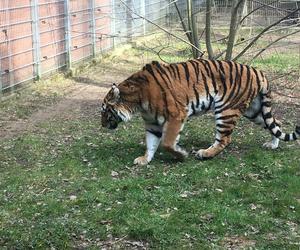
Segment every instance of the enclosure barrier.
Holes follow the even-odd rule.
[[[93,0],[20,0],[16,1],[8,0],[0,0],[0,92],[11,89],[20,84],[28,81],[41,79],[40,77],[61,69],[69,69],[75,63],[84,59],[88,59],[121,43],[130,42],[133,37],[143,36],[152,32],[153,27],[146,19],[169,28],[173,24],[180,26],[174,5],[176,1],[185,18],[186,0]],[[231,9],[232,1],[224,0],[214,0],[213,24],[218,25],[228,23]],[[264,9],[257,13],[268,22],[285,14],[285,10],[280,10],[276,9]],[[201,13],[197,17],[198,26],[204,25],[205,0],[194,0],[194,13]],[[251,0],[247,6],[250,10],[265,1],[269,4],[270,0],[257,1]],[[255,24],[259,19],[257,17],[250,20]]]
[[[20,0],[16,1],[2,0],[0,4],[0,88],[1,92],[15,87],[15,86],[30,80],[38,80],[42,76],[58,70],[71,68],[73,64],[84,59],[94,57],[99,53],[107,50],[122,42],[128,42],[132,36],[145,35],[149,29],[145,21],[134,16],[120,1],[114,0],[42,0]],[[165,21],[166,15],[164,6],[168,1],[130,0],[123,1],[136,12],[156,22],[161,23]]]

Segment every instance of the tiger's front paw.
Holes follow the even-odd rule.
[[[143,166],[147,165],[149,162],[147,159],[147,156],[139,156],[141,157],[137,157],[134,161],[135,166],[136,165]]]

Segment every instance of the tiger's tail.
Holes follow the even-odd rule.
[[[292,141],[297,140],[300,136],[300,127],[298,124],[296,127],[294,132],[292,133],[285,133],[283,132],[273,116],[271,110],[272,112],[271,105],[271,93],[269,89],[264,89],[266,90],[262,90],[261,95],[262,93],[262,115],[267,128],[269,129],[272,134],[273,135],[277,138],[284,141]]]

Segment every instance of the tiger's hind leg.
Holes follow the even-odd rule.
[[[163,133],[162,141],[162,145],[166,150],[174,155],[177,159],[182,160],[188,156],[188,153],[182,148],[178,145],[179,140],[180,136],[180,132],[182,131],[184,125],[184,121],[174,119],[167,121],[164,126]]]
[[[249,107],[244,114],[245,117],[249,119],[249,120],[262,127],[265,129],[267,129],[266,124],[263,118],[262,111],[262,97],[259,95],[253,100]],[[272,136],[272,140],[263,144],[263,146],[267,148],[274,149],[278,148],[279,144],[279,139],[273,135]],[[275,119],[275,124],[279,127],[281,127],[281,123],[279,120]]]
[[[213,145],[206,149],[200,149],[200,150],[196,152],[196,157],[199,159],[206,159],[211,158],[220,153],[227,145],[231,143],[231,135],[238,119],[239,119],[241,115],[241,111],[237,110],[228,109],[221,112],[222,113],[217,113],[215,114],[216,124],[216,130],[215,141]]]
[[[263,147],[273,149],[277,149],[279,145],[280,139],[279,139],[273,135],[272,136],[272,140],[263,144]],[[262,127],[268,130],[266,126],[265,122],[262,116],[262,113],[259,113],[255,118],[249,119],[249,120]],[[275,120],[275,124],[279,127],[281,127],[281,122],[276,119]]]

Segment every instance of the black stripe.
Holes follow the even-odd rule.
[[[151,129],[147,129],[146,131],[154,135],[159,138],[163,137],[162,136],[162,132],[153,130]]]
[[[261,88],[261,82],[259,78],[257,70],[254,68],[252,68],[253,71],[256,77],[256,80],[258,87],[259,92]]]
[[[216,109],[220,109],[215,112],[215,114],[216,114],[220,113],[227,109],[235,106],[242,97],[247,89],[246,87],[242,94],[240,92],[242,80],[243,69],[243,65],[239,64],[240,66],[240,70],[241,70],[240,74],[237,74],[237,78],[239,78],[239,81],[235,83],[234,89],[232,89],[230,94],[226,101],[221,105],[214,108]],[[230,101],[229,101],[231,97],[233,97],[234,98]],[[238,73],[237,67],[236,69],[237,70],[236,72]],[[236,91],[236,86],[238,87]],[[227,106],[224,105],[227,104]],[[226,107],[223,107],[224,106]]]
[[[172,72],[169,66],[165,66],[164,68],[168,71],[169,74],[172,78]]]
[[[162,95],[163,95],[163,100],[165,104],[164,109],[167,107],[168,107],[168,101],[167,103],[166,93],[162,86],[158,80],[153,70],[151,65],[149,64],[148,63],[145,67],[145,68],[152,76],[159,87],[160,87]]]
[[[211,105],[212,105],[214,99],[213,98],[210,94],[209,96],[210,100],[208,101],[210,102],[208,107],[207,110],[210,110],[211,109]]]
[[[193,112],[194,115],[196,112],[194,102],[192,100],[192,105],[191,105]]]
[[[227,136],[231,134],[232,132],[232,130],[228,130],[222,131],[217,129],[217,132],[224,135],[225,136]]]
[[[239,116],[235,114],[233,115],[228,115],[219,117],[215,120],[224,120],[228,119]]]
[[[179,81],[181,80],[180,73],[179,69],[177,64],[175,64],[175,66],[177,73]]]
[[[191,61],[189,62],[191,63],[193,68],[194,68],[195,76],[196,74],[197,84],[199,81],[199,68],[196,66],[199,66],[195,63],[197,62]]]
[[[248,90],[249,92],[249,88],[251,91],[251,87],[250,84],[246,84],[246,88],[242,91],[243,92],[239,94],[241,95],[237,95],[237,97],[233,100],[232,105],[232,107],[234,107],[239,104],[239,102],[244,95],[245,95]],[[244,67],[246,66],[242,65],[240,66]],[[240,89],[239,90],[240,92]]]
[[[272,118],[272,116],[271,112],[269,112],[265,114],[263,112],[263,117],[264,119],[268,119]]]
[[[226,80],[225,75],[225,71],[224,69],[221,61],[218,61],[220,69],[219,72],[220,78],[223,85],[223,93],[221,99],[216,102],[216,103],[221,102],[222,102],[226,94],[227,90]]]
[[[231,127],[231,126],[224,124],[216,124],[217,127],[221,128],[225,128],[230,129]]]
[[[282,134],[282,132],[278,130],[276,133],[275,135],[274,133],[275,137],[279,138],[277,137],[280,137]]]
[[[185,63],[182,63],[182,67],[183,66],[185,71],[185,75],[188,85],[190,84],[189,80],[190,76],[190,73],[189,72],[187,63],[183,62]]]
[[[227,64],[229,65],[230,77],[229,75],[230,79],[230,86],[232,86],[233,82],[233,65],[232,61],[228,61]]]
[[[201,63],[204,68],[205,71],[207,76],[211,78],[212,77],[211,74],[211,69],[210,71],[206,64],[206,61],[202,59],[198,59],[199,63]],[[212,82],[214,89],[214,93],[216,93],[216,85],[214,81],[212,81]],[[203,72],[202,71],[201,69],[202,76],[204,76]],[[207,80],[206,81],[207,83]]]
[[[207,66],[210,73],[210,75],[214,89],[215,95],[218,91],[217,90],[217,86],[214,75],[210,66],[209,62],[207,61],[205,61],[205,63]]]
[[[198,108],[200,103],[199,98],[199,94],[196,88],[195,84],[194,83],[193,88],[196,98],[196,107]]]
[[[179,108],[178,105],[175,94],[172,87],[172,83],[168,75],[164,69],[162,68],[160,64],[156,65],[157,67],[157,71],[160,75],[166,86],[169,90],[171,95],[173,98],[175,105],[177,109]],[[164,76],[168,76],[167,77],[169,81],[170,85],[168,85],[168,83],[166,79],[165,80]]]
[[[203,81],[203,83],[205,88],[206,94],[207,99],[208,97],[209,95],[210,97],[210,93],[209,88],[207,83],[207,79],[205,75],[204,75],[202,71],[201,70],[201,74]]]
[[[292,134],[293,140],[296,140],[297,138],[296,133],[294,131]]]
[[[236,125],[236,121],[234,120],[227,120],[229,121],[224,121],[224,124],[229,124]]]
[[[276,126],[275,122],[273,122],[268,126],[269,130],[270,130],[274,129]]]
[[[236,80],[240,77],[237,73],[235,80],[233,88],[231,88],[230,93],[227,98],[223,103],[223,104],[220,105],[215,107],[215,109],[219,109],[226,105],[228,105],[222,109],[219,113],[226,109],[228,107],[230,107],[231,99],[234,99],[235,95],[235,91],[239,84],[238,84]],[[238,71],[236,67],[236,69],[236,74]],[[236,63],[233,64],[236,65]]]
[[[174,67],[173,69],[173,64],[170,64],[170,68],[171,68],[173,73],[173,77],[176,78],[176,73]]]
[[[247,84],[249,84],[250,80],[250,75],[251,71],[250,73],[250,67],[247,65],[245,65],[247,73],[246,76],[247,74],[246,83]]]
[[[237,94],[240,93],[240,91],[242,83],[243,72],[244,68],[242,64],[239,64],[240,66],[239,81],[237,92]],[[239,95],[235,95],[237,96]]]
[[[186,95],[186,105],[190,104],[189,103],[189,97],[190,96]]]
[[[210,60],[210,62],[212,62],[214,66],[216,71],[218,71],[218,67],[215,60]]]
[[[289,134],[286,134],[284,138],[284,141],[289,141],[290,139],[290,138]]]
[[[168,79],[170,83],[172,83],[170,78],[169,77],[169,76],[162,66],[159,64],[157,66],[160,71],[165,75],[166,75],[166,76]]]
[[[201,62],[202,67],[203,66],[206,73],[206,75],[210,77],[210,72],[206,65],[204,61],[206,60],[200,59],[196,59],[200,64]]]
[[[272,105],[271,101],[264,101],[266,102],[262,102],[262,105],[267,107],[271,107]]]

